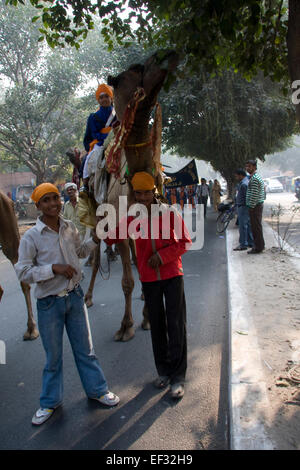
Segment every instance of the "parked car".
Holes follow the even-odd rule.
[[[275,179],[280,182],[283,186],[283,190],[288,192],[291,191],[292,191],[292,177],[285,175],[279,175],[275,177],[271,177],[270,179]]]
[[[273,178],[269,178],[265,180],[264,180],[266,187],[266,192],[269,193],[283,192],[283,185],[277,179]]]

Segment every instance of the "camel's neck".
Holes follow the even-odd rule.
[[[138,171],[151,171],[153,166],[153,153],[150,141],[150,131],[149,127],[150,109],[148,112],[137,110],[133,126],[129,136],[128,137],[125,148],[125,152],[129,170],[131,176]]]
[[[0,241],[2,248],[2,250],[6,257],[14,264],[17,262],[18,256],[18,250],[20,237],[19,233],[17,220],[15,214],[12,203],[4,194],[0,192]]]
[[[128,137],[127,143],[131,145],[134,144],[138,144],[148,142],[150,138],[150,131],[149,127],[150,111],[147,113],[137,110],[132,128],[129,136]]]

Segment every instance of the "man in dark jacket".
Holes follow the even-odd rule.
[[[238,217],[239,225],[239,245],[233,251],[240,251],[247,250],[247,248],[253,246],[253,238],[251,230],[250,221],[249,210],[246,204],[246,196],[249,180],[246,173],[243,169],[239,169],[235,171],[235,176],[238,182],[239,182],[237,190],[236,201]]]

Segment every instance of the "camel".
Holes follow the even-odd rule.
[[[158,94],[169,71],[174,70],[177,65],[177,56],[173,53],[168,53],[163,61],[159,62],[156,55],[151,56],[144,65],[137,64],[130,67],[116,77],[109,76],[107,82],[114,88],[114,104],[118,120],[120,120],[119,133],[116,129],[115,137],[107,147],[105,155],[113,153],[112,149],[118,147],[121,151],[119,155],[119,165],[117,171],[107,168],[111,175],[108,193],[107,202],[112,204],[116,207],[119,195],[129,195],[129,204],[134,201],[130,179],[136,171],[147,171],[155,176],[157,188],[162,188],[162,177],[160,169],[160,152],[156,152],[160,144],[160,136],[154,125],[151,133],[149,127],[151,113],[156,104]],[[115,341],[127,341],[133,338],[135,333],[131,304],[134,281],[130,258],[130,240],[124,240],[117,246],[121,258],[123,271],[122,280],[122,287],[125,299],[125,310],[120,329],[114,335]],[[96,275],[99,265],[99,250],[96,254],[90,285],[86,295],[86,301],[90,304]],[[146,306],[144,305],[143,314],[144,318],[142,324],[142,329],[150,329]],[[124,177],[124,163],[127,163],[127,188],[122,184]],[[126,139],[124,137],[125,121],[128,117],[128,109],[132,120],[125,131]],[[156,132],[157,146],[153,149],[153,136]],[[134,112],[130,111],[129,107],[134,108]]]
[[[125,308],[124,317],[120,329],[115,333],[114,337],[115,341],[127,341],[133,338],[135,333],[133,326],[133,321],[131,304],[132,298],[132,293],[134,286],[134,281],[131,262],[130,258],[130,254],[135,265],[137,265],[136,260],[135,246],[133,240],[125,240],[118,245],[118,253],[122,261],[123,275],[122,282],[122,286],[125,299]],[[85,303],[88,308],[93,305],[93,291],[97,275],[101,262],[101,241],[93,252],[89,259],[89,263],[92,267],[92,271],[88,288],[85,294]],[[107,189],[107,202],[114,205],[115,208],[118,209],[119,196],[128,196],[128,188],[127,184],[122,184],[121,179],[117,179],[112,174]],[[143,308],[143,320],[141,327],[146,330],[150,329],[146,307]],[[121,164],[122,165],[121,178],[123,178],[126,170],[126,162],[125,155],[123,152]],[[74,165],[74,155],[72,155],[72,150],[68,150],[67,154],[71,163]],[[108,256],[111,260],[112,252],[111,247],[109,247]],[[93,183],[91,183],[90,188],[93,192]],[[74,154],[76,153],[76,149],[74,149]]]
[[[17,221],[14,210],[13,201],[7,197],[4,193],[0,191],[0,241],[4,255],[5,255],[14,266],[18,259],[18,250],[20,238]],[[30,292],[30,285],[20,282],[21,286],[26,302],[28,315],[27,330],[22,338],[25,340],[35,340],[39,335],[34,318],[33,313]],[[0,285],[0,301],[3,291]]]

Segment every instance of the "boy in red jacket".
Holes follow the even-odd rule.
[[[187,364],[186,315],[186,308],[181,255],[191,246],[191,240],[184,223],[178,212],[159,202],[155,197],[155,186],[153,177],[145,172],[137,172],[131,180],[136,203],[143,205],[144,215],[137,218],[129,215],[121,221],[116,230],[115,237],[109,233],[105,241],[108,245],[116,244],[123,237],[119,235],[125,233],[127,237],[135,235],[138,268],[148,311],[151,328],[151,336],[155,363],[158,373],[158,377],[154,383],[157,388],[164,388],[171,383],[171,397],[180,399],[184,394],[184,386]],[[128,225],[124,233],[124,224]]]

